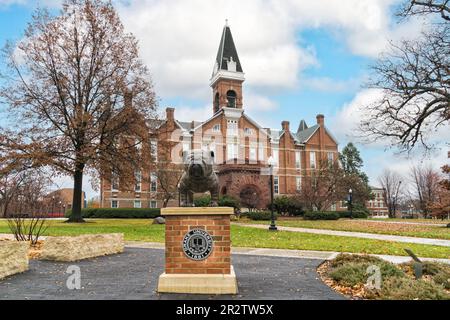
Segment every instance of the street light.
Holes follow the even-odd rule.
[[[348,192],[349,192],[348,198],[350,210],[350,219],[354,218],[353,217],[352,214],[353,209],[352,200],[352,194],[353,190],[350,188]]]
[[[273,166],[275,165],[275,161],[272,155],[268,158],[268,162],[270,173],[270,184],[271,204],[271,223],[269,227],[269,230],[276,231],[277,229],[276,224],[275,226],[274,207],[274,199],[273,180]]]

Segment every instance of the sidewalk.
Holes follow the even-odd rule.
[[[341,231],[322,229],[303,228],[295,227],[291,227],[277,226],[278,230],[285,231],[317,234],[338,236],[351,237],[371,239],[388,241],[420,244],[442,246],[446,247],[450,247],[450,240],[439,239],[425,238],[421,238],[405,236],[400,236],[379,234],[356,232],[345,231]],[[269,227],[267,225],[257,224],[236,224],[235,225],[262,229],[266,229]]]
[[[323,251],[297,250],[280,249],[256,248],[232,247],[232,254],[256,256],[264,256],[298,258],[308,259],[327,260],[332,260],[341,252]],[[125,247],[136,248],[161,249],[162,251],[165,247],[164,243],[146,242],[127,241]],[[389,262],[397,264],[407,262],[412,259],[408,256],[396,256],[388,255],[370,254],[371,256],[375,256]],[[450,264],[450,259],[424,258],[419,258],[423,261],[430,261]],[[348,253],[352,255],[356,253]]]

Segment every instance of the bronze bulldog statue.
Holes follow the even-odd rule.
[[[211,195],[211,206],[217,206],[219,195],[219,187],[218,178],[213,169],[214,159],[214,152],[212,151],[192,150],[194,151],[183,152],[183,160],[185,168],[179,184],[180,200],[182,206],[193,206],[194,204],[193,200],[194,193],[203,193],[209,191]]]

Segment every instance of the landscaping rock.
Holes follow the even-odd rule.
[[[58,261],[74,261],[101,256],[115,254],[123,252],[124,246],[123,234],[103,234],[83,235],[71,237],[47,237],[41,254],[39,259]]]
[[[29,264],[28,255],[29,243],[24,241],[0,241],[0,280],[10,275],[23,272],[28,270],[28,262]]]
[[[157,217],[153,220],[153,224],[165,224],[166,222],[165,223],[165,218],[161,217]]]

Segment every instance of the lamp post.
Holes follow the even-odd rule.
[[[275,163],[274,159],[271,155],[268,159],[268,163],[270,172],[270,185],[271,205],[271,223],[269,227],[269,230],[276,231],[277,229],[276,224],[275,226],[274,207],[274,199],[273,180],[273,167]]]
[[[349,204],[350,210],[350,219],[353,219],[352,210],[353,212],[352,198],[352,194],[353,190],[350,188],[348,192],[349,192],[348,197]]]

